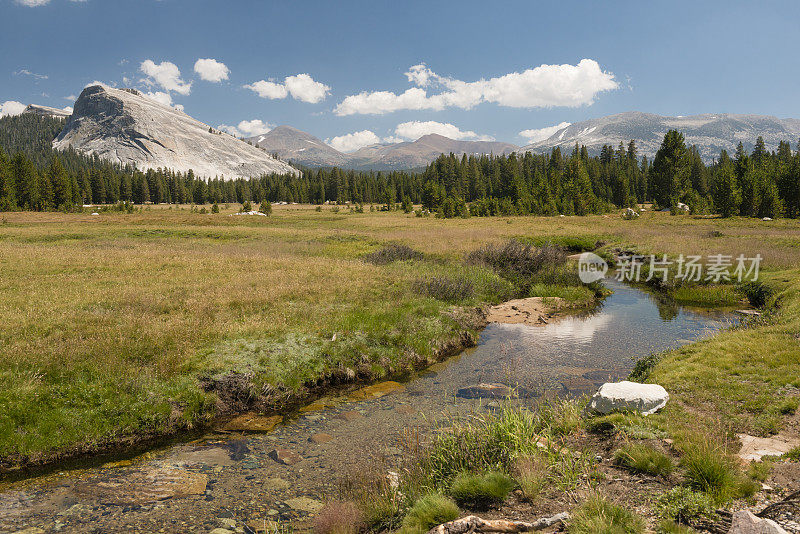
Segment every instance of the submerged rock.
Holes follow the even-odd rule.
[[[733,514],[732,525],[729,534],[787,534],[787,531],[774,521],[769,519],[760,518],[756,516],[749,511],[745,510],[741,510]]]
[[[517,396],[516,392],[509,386],[502,384],[494,384],[482,383],[477,385],[459,389],[457,393],[457,397],[468,399],[488,398],[493,399],[503,399]]]
[[[654,384],[644,384],[627,381],[603,384],[590,400],[588,410],[602,414],[606,414],[619,411],[635,411],[645,415],[649,415],[663,408],[669,399],[669,394],[662,386]]]
[[[299,462],[303,459],[299,454],[291,450],[287,449],[280,448],[276,448],[269,453],[269,456],[279,463],[289,466],[295,464]]]
[[[261,432],[263,433],[271,431],[276,426],[282,422],[283,417],[278,415],[270,416],[265,416],[253,413],[246,413],[236,417],[225,424],[221,429],[230,432]]]

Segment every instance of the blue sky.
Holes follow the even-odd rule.
[[[370,141],[396,141],[435,131],[466,139],[489,138],[520,144],[527,142],[520,132],[631,110],[670,115],[705,113],[751,113],[800,118],[800,3],[716,1],[621,2],[402,2],[398,1],[338,2],[227,0],[0,0],[0,104],[4,113],[14,112],[8,101],[64,107],[90,82],[136,87],[213,126],[225,125],[240,133],[255,134],[277,124],[289,124],[349,150]],[[197,59],[214,59],[197,67]]]

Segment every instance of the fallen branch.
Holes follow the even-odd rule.
[[[469,516],[440,525],[430,530],[427,534],[460,534],[483,533],[514,533],[529,532],[543,529],[564,521],[569,518],[568,512],[563,512],[554,516],[540,519],[533,523],[521,521],[495,520],[487,520],[474,516]]]

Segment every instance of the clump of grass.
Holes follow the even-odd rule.
[[[667,455],[648,446],[641,444],[630,444],[622,447],[615,452],[614,457],[616,463],[629,469],[634,472],[643,473],[655,476],[668,477],[672,472],[674,468],[673,462]]]
[[[594,495],[589,498],[574,514],[568,529],[569,534],[638,534],[644,532],[644,522],[640,517],[618,505],[612,503],[598,495]]]
[[[679,486],[669,490],[658,497],[655,508],[658,515],[666,521],[671,521],[685,524],[691,521],[703,518],[713,519],[715,515],[715,503],[711,496],[705,493],[695,491],[687,487]]]
[[[517,481],[526,499],[530,501],[534,500],[541,493],[548,481],[548,464],[545,459],[537,456],[529,456],[521,458],[517,462]]]
[[[378,265],[386,265],[398,261],[420,260],[424,257],[422,253],[413,249],[407,245],[392,243],[374,252],[364,255],[363,259],[368,262]]]
[[[662,521],[657,525],[656,530],[656,534],[694,534],[697,532],[695,530],[689,527],[681,525],[672,521]]]
[[[625,414],[619,413],[615,413],[607,415],[591,418],[586,424],[586,430],[592,433],[603,435],[610,435],[616,433],[627,421]]]
[[[796,397],[791,397],[785,399],[778,404],[777,409],[778,412],[783,415],[793,415],[797,410],[800,405],[800,398]]]
[[[421,452],[419,468],[432,487],[448,488],[457,475],[465,471],[473,472],[499,470],[508,473],[513,470],[517,459],[538,452],[537,442],[544,437],[553,438],[567,434],[576,428],[576,417],[578,402],[565,400],[547,404],[543,403],[534,410],[504,406],[497,414],[489,414],[465,424],[454,425],[451,431],[439,434],[431,445]]]
[[[504,473],[493,471],[482,474],[460,473],[454,480],[450,489],[451,496],[461,505],[471,509],[484,510],[491,506],[501,504],[509,493],[516,485],[513,479]]]
[[[737,468],[735,460],[720,446],[716,446],[709,440],[700,440],[687,446],[681,459],[681,464],[684,469],[685,477],[692,488],[706,493],[712,497],[717,503],[721,504],[735,498],[751,496],[758,488],[754,481],[745,478]]]
[[[419,498],[408,511],[402,522],[402,526],[400,530],[400,534],[423,534],[433,527],[443,523],[451,521],[459,517],[460,511],[457,505],[450,499],[440,494],[432,493]]]
[[[333,501],[326,504],[325,506],[315,518],[313,526],[315,534],[357,534],[362,531],[365,526],[363,515],[355,503],[347,501]]]
[[[417,279],[412,286],[417,293],[447,302],[458,302],[472,297],[474,293],[474,287],[471,281],[463,278],[459,278],[455,279],[442,276],[432,276],[430,277]]]

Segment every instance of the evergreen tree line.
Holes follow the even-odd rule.
[[[651,201],[664,208],[686,203],[693,212],[765,217],[800,217],[800,147],[793,153],[788,142],[781,142],[776,152],[767,151],[760,136],[752,153],[746,154],[741,143],[732,158],[723,149],[718,160],[706,166],[695,146],[686,146],[683,135],[674,130],[667,133],[653,161],[638,156],[635,140],[615,147],[605,145],[598,156],[590,157],[586,148],[576,145],[568,156],[557,147],[550,154],[532,154],[440,156],[422,172],[364,172],[335,168],[305,169],[301,175],[266,175],[251,179],[197,178],[192,171],[181,173],[164,169],[141,171],[131,166],[120,166],[70,150],[54,151],[50,143],[63,127],[63,120],[33,115],[0,118],[0,210],[72,210],[84,204],[119,203],[194,203],[292,202],[321,204],[325,202],[379,203],[392,210],[399,202],[408,212],[414,203],[443,217],[530,214],[553,215],[584,215]]]

